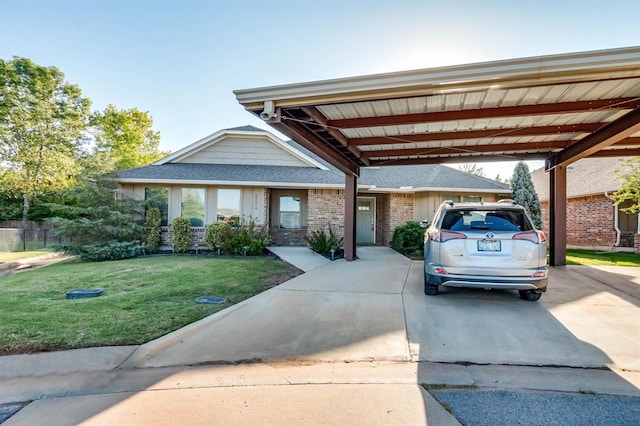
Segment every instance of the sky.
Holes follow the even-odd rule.
[[[640,0],[368,0],[265,1],[253,0],[0,0],[0,58],[27,57],[40,65],[55,66],[93,102],[92,110],[102,110],[111,103],[120,109],[136,108],[150,113],[154,121],[154,129],[161,132],[161,149],[175,151],[221,129],[250,125],[272,131],[263,121],[244,110],[235,99],[233,90],[354,76],[523,57],[635,46],[640,45]],[[501,163],[480,163],[487,177],[511,177],[515,162]],[[541,167],[543,162],[530,162],[529,169]]]

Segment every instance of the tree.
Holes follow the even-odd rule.
[[[128,258],[139,255],[142,251],[139,241],[143,237],[144,229],[141,223],[144,211],[143,202],[125,196],[114,181],[106,179],[90,179],[64,192],[61,203],[52,203],[47,206],[57,216],[52,219],[56,226],[56,234],[72,242],[58,248],[70,254],[80,255],[81,259],[90,261]]]
[[[634,157],[622,161],[622,167],[615,170],[615,174],[621,181],[621,188],[612,196],[618,205],[626,201],[631,201],[633,204],[629,207],[620,209],[626,213],[635,214],[640,213],[640,157]]]
[[[537,230],[542,228],[542,207],[534,187],[527,164],[523,162],[519,162],[515,167],[511,183],[512,196],[516,203],[523,206],[531,217]]]
[[[465,172],[483,177],[485,177],[485,174],[483,168],[479,166],[475,163],[466,163],[460,166],[459,165],[459,170],[461,170]]]
[[[103,112],[95,113],[92,119],[96,141],[95,152],[90,156],[92,165],[100,164],[101,172],[107,172],[147,165],[167,155],[169,153],[159,151],[160,135],[158,131],[152,130],[153,120],[147,112],[142,112],[135,108],[124,110],[118,110],[112,105],[108,105]]]
[[[37,65],[27,58],[15,57],[7,61],[0,59],[0,186],[5,194],[22,198],[22,220],[26,223],[32,201],[37,195],[69,187],[74,184],[80,171],[76,159],[76,153],[84,141],[90,113],[90,100],[83,97],[78,86],[70,84],[64,80],[64,74],[56,68]]]

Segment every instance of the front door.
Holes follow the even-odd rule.
[[[375,244],[375,198],[369,198],[359,197],[357,201],[357,215],[356,242],[359,244]]]

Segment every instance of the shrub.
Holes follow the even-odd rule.
[[[112,241],[104,244],[74,245],[58,246],[57,249],[70,254],[78,255],[80,260],[98,262],[98,261],[119,260],[133,258],[143,254],[145,248],[137,242],[124,242]]]
[[[144,226],[146,247],[148,251],[154,253],[158,251],[161,239],[161,228],[162,216],[160,211],[158,208],[152,207],[147,210]]]
[[[209,248],[213,251],[217,251],[219,246],[222,249],[230,238],[232,234],[232,230],[231,226],[227,223],[221,222],[216,222],[206,227],[205,236],[205,241]]]
[[[218,222],[208,226],[205,235],[205,240],[208,246],[213,250],[217,250],[218,244],[225,253],[244,255],[259,255],[263,253],[265,248],[269,242],[269,237],[266,225],[258,226],[252,217],[248,222],[243,220],[238,228],[232,228],[229,223]]]
[[[392,240],[391,247],[402,254],[409,256],[414,256],[423,254],[424,250],[424,234],[425,230],[419,225],[419,222],[414,221],[410,221],[405,224],[395,228]]]
[[[182,216],[175,218],[172,224],[174,249],[178,253],[185,253],[188,251],[190,244],[190,236],[191,230],[190,221],[186,218]]]
[[[344,238],[337,238],[329,224],[328,235],[324,229],[312,232],[310,236],[306,236],[305,239],[311,250],[323,255],[327,256],[331,254],[331,250],[337,251],[341,248]]]

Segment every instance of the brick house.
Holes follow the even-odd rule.
[[[280,245],[305,245],[304,236],[315,230],[327,229],[329,225],[341,236],[344,232],[344,174],[312,153],[292,141],[284,141],[269,132],[250,126],[245,126],[216,132],[148,166],[118,172],[117,179],[124,190],[140,199],[156,198],[162,200],[164,225],[169,226],[174,218],[182,215],[190,219],[195,240],[201,240],[205,225],[218,221],[237,223],[244,218],[252,217],[257,224],[268,224],[272,243]],[[439,204],[446,199],[457,201],[493,201],[510,197],[509,185],[440,165],[363,168],[358,183],[357,218],[357,243],[363,245],[389,245],[395,227],[411,220],[431,220]],[[171,232],[168,226],[163,232]]]
[[[567,169],[567,246],[571,248],[583,248],[603,250],[615,249],[632,251],[638,232],[638,216],[625,213],[619,209],[629,206],[628,202],[617,207],[611,198],[611,194],[621,187],[616,171],[623,168],[620,157],[614,158],[589,158],[580,160],[571,165]],[[549,227],[549,176],[542,168],[531,173],[533,183],[543,208],[544,231],[548,233]]]

